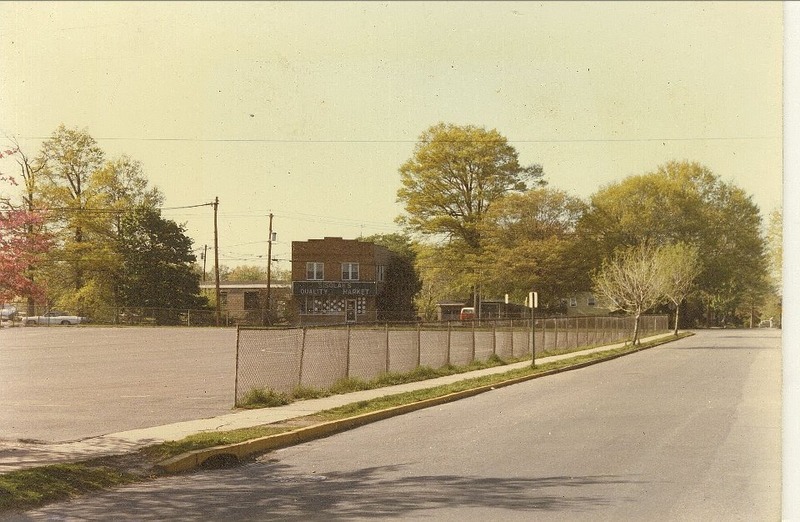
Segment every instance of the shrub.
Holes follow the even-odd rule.
[[[240,406],[248,408],[256,408],[280,406],[289,404],[293,401],[289,395],[267,388],[255,388],[247,392],[241,401]]]

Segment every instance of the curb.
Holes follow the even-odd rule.
[[[408,404],[297,429],[289,432],[272,435],[232,444],[201,449],[184,453],[158,463],[155,467],[160,472],[174,474],[194,470],[218,459],[225,461],[235,460],[241,461],[255,454],[267,452],[322,438],[381,420],[477,395],[500,388],[564,372],[583,368],[632,354],[677,340],[671,336],[662,340],[654,341],[652,345],[637,348],[621,354],[616,354],[539,373],[510,379],[493,384],[482,386]]]

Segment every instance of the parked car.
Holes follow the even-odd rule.
[[[12,321],[16,318],[17,312],[17,308],[12,305],[3,305],[0,309],[0,320],[5,321]]]
[[[88,318],[68,314],[68,313],[58,310],[51,310],[43,315],[37,316],[28,316],[23,319],[25,325],[73,325],[88,323]]]
[[[462,321],[474,320],[476,317],[475,307],[465,307],[460,310],[459,318]]]

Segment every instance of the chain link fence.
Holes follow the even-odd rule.
[[[288,394],[300,387],[328,389],[341,379],[352,378],[370,380],[384,373],[407,373],[421,366],[439,368],[447,365],[464,366],[474,361],[485,361],[495,356],[505,360],[530,356],[533,338],[537,357],[549,353],[618,342],[631,337],[634,321],[632,317],[605,316],[537,318],[533,330],[530,319],[397,325],[353,325],[297,328],[267,328],[239,327],[237,331],[235,405],[239,405],[245,395],[255,389],[267,389]],[[641,337],[669,331],[668,315],[640,317],[640,333]]]
[[[64,310],[64,315],[73,315],[87,317],[87,323],[97,325],[170,326],[217,326],[216,310],[211,309],[164,308],[151,307],[116,307],[100,309],[91,314],[72,313],[70,309]],[[260,312],[249,313],[245,314],[236,310],[222,310],[220,315],[219,326],[233,326],[239,324],[246,324],[259,325],[266,324]],[[2,305],[9,310],[14,310],[13,315],[8,316],[8,322],[13,326],[24,326],[34,322],[28,319],[27,303],[16,302]],[[51,311],[62,310],[58,306],[48,307],[39,305],[35,307],[33,316],[39,316]]]

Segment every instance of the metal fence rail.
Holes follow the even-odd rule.
[[[354,378],[369,380],[389,372],[405,373],[421,366],[439,368],[448,365],[464,366],[474,361],[485,361],[495,355],[504,359],[520,358],[531,354],[532,333],[537,355],[589,346],[614,343],[629,338],[633,329],[633,317],[571,317],[537,318],[533,332],[530,320],[505,320],[426,324],[357,326],[353,325],[297,328],[292,329],[239,327],[237,331],[235,404],[239,405],[246,394],[255,389],[269,389],[277,392],[290,393],[300,387],[328,389],[341,379]],[[640,336],[669,331],[667,315],[640,317]]]

